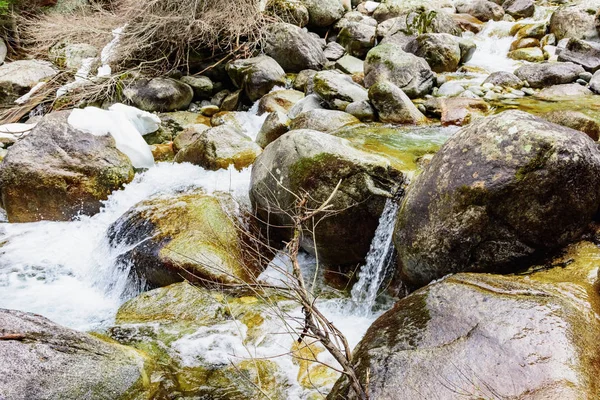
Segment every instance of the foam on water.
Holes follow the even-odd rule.
[[[128,293],[127,271],[117,270],[115,260],[125,249],[114,249],[108,245],[106,234],[108,227],[136,203],[158,194],[172,194],[203,187],[207,192],[228,191],[243,202],[247,202],[250,169],[239,172],[234,169],[213,172],[188,164],[172,164],[162,163],[138,176],[122,190],[113,193],[100,213],[90,217],[84,216],[75,221],[65,222],[41,222],[21,224],[0,224],[0,307],[39,313],[58,323],[81,330],[89,330],[110,324],[120,304],[134,293]]]

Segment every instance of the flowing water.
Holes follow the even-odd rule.
[[[187,164],[161,163],[139,175],[123,189],[112,194],[99,214],[90,217],[84,216],[69,222],[42,222],[22,224],[0,223],[0,307],[39,313],[60,324],[83,331],[100,330],[111,326],[122,303],[137,294],[137,289],[127,282],[128,271],[117,268],[115,261],[128,248],[110,248],[106,235],[108,227],[135,204],[156,195],[167,195],[202,188],[208,192],[221,191],[230,192],[241,202],[248,202],[250,170],[237,171],[233,169],[213,172]],[[249,346],[247,327],[239,321],[205,327],[176,341],[172,347],[184,366],[203,364],[223,364],[249,356],[272,357],[289,376],[288,399],[306,399],[310,394],[296,383],[298,368],[287,355],[297,336],[274,334],[286,330],[280,319],[273,317],[265,326],[265,339]],[[392,234],[399,204],[391,199],[386,205],[365,264],[359,274],[359,281],[352,289],[351,298],[339,295],[319,300],[317,304],[322,311],[347,337],[351,348],[357,344],[369,326],[382,311],[374,307],[393,256]],[[357,134],[358,130],[341,134],[361,147],[396,158],[410,150],[408,158],[402,161],[402,168],[408,170],[417,169],[416,159],[420,155],[435,151],[457,129],[433,127],[408,132],[395,128],[378,129],[376,133]],[[507,33],[514,23],[490,22],[474,39],[479,47],[469,65],[490,71],[513,71],[519,64],[505,56],[513,39]],[[274,285],[283,283],[290,266],[278,255],[260,278]],[[256,107],[241,117],[247,134],[254,139],[264,119],[255,115]],[[303,253],[301,260],[304,271],[310,279],[317,272],[315,259]],[[291,305],[286,316],[290,325],[302,320],[302,310]],[[319,361],[336,365],[335,361],[325,352],[318,356]]]

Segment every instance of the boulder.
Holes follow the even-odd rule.
[[[579,77],[579,75],[585,71],[582,66],[571,63],[564,63],[559,62],[555,63],[546,63],[525,65],[519,68],[515,71],[515,75],[520,79],[527,82],[532,88],[542,88],[548,86],[560,84],[565,84],[575,82]]]
[[[535,4],[534,0],[505,0],[502,4],[505,13],[517,19],[524,18],[528,18],[533,16],[535,11]]]
[[[256,144],[263,148],[270,144],[281,136],[289,131],[290,122],[291,122],[287,115],[279,111],[275,111],[268,115],[259,132],[256,139]]]
[[[0,64],[1,66],[4,62],[7,55],[8,51],[7,47],[3,39],[0,38]]]
[[[589,136],[593,140],[597,142],[600,137],[600,124],[596,119],[577,111],[567,110],[561,110],[557,111],[554,111],[543,114],[542,117],[553,123],[583,132]]]
[[[593,284],[596,280],[597,266],[592,257],[600,255],[594,245],[588,243],[585,251],[590,252],[583,266],[579,259],[562,261],[568,264],[524,276],[507,276],[461,273],[425,287],[403,299],[374,322],[353,352],[352,364],[361,382],[368,382],[368,398],[398,400],[427,399],[529,399],[533,400],[595,398],[599,390],[596,376],[600,372],[596,361],[599,348],[596,338],[600,333],[596,302],[600,300]],[[327,399],[357,399],[344,376],[336,384]]]
[[[456,126],[461,126],[469,124],[475,117],[480,117],[490,110],[489,104],[484,99],[476,98],[455,97],[453,98],[430,98],[424,103],[427,113],[439,118],[443,126],[455,125]]]
[[[74,129],[67,122],[69,112],[57,112],[48,115],[25,137],[13,145],[0,165],[0,185],[3,205],[7,213],[10,222],[29,222],[43,220],[61,221],[70,219],[80,214],[89,215],[97,213],[112,191],[119,189],[133,178],[134,172],[131,162],[128,157],[116,149],[114,139],[110,136],[97,136]]]
[[[229,195],[210,196],[199,190],[193,192],[176,195],[164,195],[140,202],[129,210],[108,228],[108,237],[111,246],[129,249],[117,259],[117,263],[130,269],[130,278],[143,287],[161,287],[185,280],[207,286],[223,284],[240,284],[244,282],[252,282],[259,270],[259,266],[250,263],[244,253],[243,234],[240,227],[246,226],[237,211],[239,207]]]
[[[173,148],[176,153],[191,144],[197,140],[199,136],[207,130],[211,128],[210,126],[203,124],[193,124],[195,125],[188,126],[174,138],[173,143]]]
[[[58,72],[54,68],[50,62],[35,60],[20,60],[0,65],[0,104],[10,105],[18,98],[24,95],[40,82],[44,81],[55,76]]]
[[[311,35],[294,25],[283,23],[276,23],[270,26],[265,47],[265,53],[274,59],[287,72],[298,72],[307,69],[321,70],[327,61],[320,43]]]
[[[517,60],[527,61],[532,63],[541,62],[545,59],[543,51],[538,47],[525,47],[527,48],[522,48],[514,50],[509,52],[507,56],[512,59]]]
[[[303,92],[295,90],[278,90],[270,93],[261,98],[258,107],[258,115],[261,115],[265,113],[269,113],[278,111],[287,114],[294,105],[305,97]]]
[[[303,27],[309,23],[309,12],[305,5],[298,1],[280,0],[272,0],[267,3],[265,11],[269,14],[277,16],[281,21],[301,27]]]
[[[550,33],[554,34],[557,40],[565,38],[571,38],[584,40],[597,38],[598,34],[596,30],[595,21],[595,14],[598,8],[588,7],[584,2],[579,5],[565,5],[560,7],[552,14],[549,25],[549,29]]]
[[[354,102],[368,99],[368,94],[366,89],[352,80],[350,76],[334,71],[323,71],[318,73],[313,77],[314,91],[324,102],[328,104],[330,108],[344,111],[348,104]]]
[[[592,77],[592,78],[589,83],[589,87],[594,93],[599,94],[600,94],[600,72],[597,71]]]
[[[426,122],[426,118],[416,107],[402,90],[392,83],[385,81],[379,81],[370,87],[369,92],[369,99],[378,113],[380,121],[385,123],[404,124],[418,124]]]
[[[195,141],[190,144],[179,151],[175,157],[175,162],[179,163],[188,162],[202,167],[209,170],[227,169],[231,165],[240,170],[247,167],[252,164],[261,151],[261,148],[248,137],[231,125],[221,125],[204,131],[195,136]]]
[[[459,26],[462,30],[472,32],[476,34],[480,32],[484,26],[484,22],[468,14],[453,14],[452,16],[454,20]]]
[[[490,20],[499,21],[503,19],[505,13],[503,8],[496,3],[486,0],[464,0],[456,3],[456,12],[461,13],[468,14],[476,18],[481,21],[485,22]]]
[[[353,75],[355,74],[362,75],[364,71],[364,61],[360,59],[350,55],[345,55],[335,62],[335,67],[345,73]]]
[[[298,130],[289,132],[270,144],[256,161],[252,172],[250,196],[253,208],[261,221],[269,221],[269,236],[277,243],[290,240],[291,230],[277,227],[290,226],[289,210],[293,210],[297,202],[296,196],[306,192],[310,194],[305,207],[317,208],[333,194],[339,182],[339,187],[330,201],[330,209],[338,212],[321,220],[315,228],[316,240],[310,230],[305,230],[301,240],[302,247],[307,251],[318,256],[324,263],[332,265],[355,265],[363,260],[368,250],[386,201],[394,187],[402,183],[403,175],[391,167],[389,161],[385,158],[358,150],[351,145],[349,141],[320,132],[307,130]]]
[[[285,86],[285,72],[277,62],[272,58],[268,56],[260,56],[247,59],[242,59],[231,62],[227,65],[227,70],[230,78],[236,87],[243,90],[247,97],[253,102],[259,99],[268,93],[276,86]]]
[[[571,62],[582,66],[587,71],[593,73],[600,69],[600,44],[576,39],[570,39],[567,44],[567,45],[558,55],[558,61],[565,62]]]
[[[433,71],[439,73],[456,71],[461,61],[461,50],[458,38],[449,34],[440,33],[438,34],[423,34],[418,36],[407,44],[404,50],[417,56],[425,59]]]
[[[85,43],[68,44],[66,41],[50,48],[50,59],[58,65],[69,70],[76,71],[81,68],[85,59],[94,58],[98,57],[99,51],[95,46]],[[97,64],[100,63],[98,59]]]
[[[314,76],[318,71],[309,69],[301,71],[297,74],[293,84],[294,91],[295,90],[307,93],[308,83],[312,84],[312,80]]]
[[[358,102],[350,103],[346,108],[345,112],[352,115],[358,119],[363,122],[373,122],[376,118],[376,111],[368,100],[364,100]]]
[[[356,124],[360,122],[357,118],[348,113],[342,111],[321,109],[315,109],[300,114],[292,120],[289,126],[289,130],[308,129],[328,133],[335,131],[349,124]]]
[[[523,88],[524,82],[520,79],[514,74],[509,72],[501,71],[490,74],[482,84],[491,84],[495,86],[500,86],[504,88],[511,88],[518,89]]]
[[[467,271],[507,273],[526,267],[531,262],[579,238],[596,213],[600,202],[600,152],[594,142],[584,134],[520,111],[507,111],[500,114],[474,122],[451,137],[433,158],[429,166],[412,184],[398,217],[394,238],[399,257],[398,263],[402,278],[409,285],[420,286],[451,273]]]
[[[448,18],[451,20],[450,14],[454,13],[455,10],[452,1],[441,1],[432,5],[431,1],[425,0],[384,0],[373,13],[373,17],[380,23],[393,18],[402,17],[411,14],[419,14],[423,13],[428,14],[433,11],[435,12],[435,16],[434,20],[438,18],[443,19]]]
[[[309,25],[319,28],[323,28],[328,27],[333,24],[344,16],[345,11],[341,1],[337,0],[302,0],[302,4],[306,7],[309,13]]]
[[[434,76],[432,70],[424,59],[408,53],[393,45],[389,44],[382,44],[372,49],[366,57],[364,69],[365,76],[364,80],[366,87],[370,87],[380,80],[386,80],[394,84],[404,91],[410,98],[414,98],[421,97],[429,93],[433,86]]]
[[[58,325],[39,315],[13,310],[0,309],[0,392],[3,398],[9,400],[50,399],[79,400],[84,398],[91,400],[113,400],[127,396],[145,398],[149,393],[145,358],[136,350]]]
[[[335,61],[341,58],[345,54],[346,50],[343,46],[336,42],[332,41],[333,42],[329,42],[324,50],[324,54],[327,59],[331,61]]]
[[[171,78],[154,78],[149,80],[147,79],[138,80],[123,90],[124,97],[134,106],[148,112],[167,112],[187,109],[193,99],[194,95],[193,89],[189,85]]]
[[[289,118],[293,119],[302,113],[310,110],[319,109],[323,109],[322,102],[321,98],[317,94],[312,94],[305,97],[299,101],[292,107],[288,113]]]
[[[212,81],[209,77],[205,76],[185,76],[180,79],[180,81],[190,86],[193,90],[195,100],[208,100],[212,97],[214,89],[214,85]]]
[[[350,55],[357,57],[364,58],[370,49],[375,46],[376,36],[376,27],[374,26],[358,22],[350,22],[338,33],[338,41]]]
[[[543,89],[539,92],[535,94],[536,98],[548,101],[559,101],[567,99],[582,98],[586,97],[594,94],[586,87],[576,83],[571,84],[566,84],[556,85]]]
[[[535,38],[530,38],[524,37],[526,38],[520,38],[515,40],[511,45],[510,49],[511,51],[524,48],[536,47],[540,47],[540,45],[541,45],[539,40]]]

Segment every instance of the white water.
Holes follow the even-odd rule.
[[[391,262],[394,249],[393,244],[393,232],[398,211],[399,205],[396,199],[388,199],[379,221],[379,225],[376,231],[368,254],[365,261],[365,265],[361,267],[359,274],[359,280],[353,287],[351,292],[356,314],[363,316],[369,316],[372,312],[374,305]]]
[[[108,227],[130,208],[140,201],[159,194],[172,194],[203,187],[207,192],[228,191],[243,201],[247,198],[250,170],[238,172],[233,169],[213,172],[188,164],[165,164],[160,164],[135,178],[124,190],[114,192],[106,202],[101,212],[91,217],[85,216],[76,221],[66,222],[41,222],[21,224],[0,224],[0,307],[39,313],[58,323],[80,330],[88,330],[110,324],[118,308],[127,297],[127,271],[117,271],[114,260],[126,249],[112,249],[108,244],[106,233]]]

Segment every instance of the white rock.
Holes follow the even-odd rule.
[[[0,65],[3,63],[6,57],[7,53],[7,47],[3,39],[1,37],[0,39]]]

